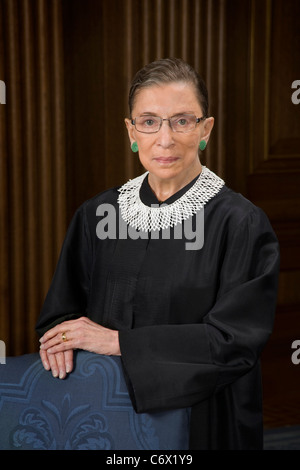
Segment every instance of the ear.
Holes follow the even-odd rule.
[[[125,120],[125,124],[127,128],[128,136],[129,136],[130,144],[131,144],[135,141],[136,141],[134,133],[135,133],[135,129],[133,125],[132,124],[130,119],[126,118]]]
[[[204,139],[207,143],[214,125],[214,119],[213,117],[209,117],[204,121],[203,132],[201,136],[201,139]]]

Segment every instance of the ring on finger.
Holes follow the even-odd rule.
[[[63,331],[62,336],[62,340],[63,342],[68,341],[65,331],[64,333]]]

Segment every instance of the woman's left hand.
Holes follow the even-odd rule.
[[[117,331],[106,328],[92,321],[86,317],[82,317],[78,319],[66,321],[57,325],[45,333],[40,339],[40,349],[51,354],[62,352],[72,349],[81,349],[99,354],[108,355],[121,355],[119,343],[119,336]]]

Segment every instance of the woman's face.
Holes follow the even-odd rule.
[[[198,154],[199,144],[202,139],[208,141],[213,125],[214,118],[208,118],[204,121],[200,121],[193,130],[186,133],[173,132],[168,121],[163,121],[161,128],[158,132],[150,134],[138,132],[129,119],[125,120],[131,144],[137,141],[140,160],[145,169],[149,171],[152,176],[161,179],[175,178],[180,175],[193,178],[202,170]],[[148,87],[140,90],[136,95],[132,114],[132,118],[144,116],[158,116],[164,119],[183,114],[192,114],[198,118],[202,117],[203,113],[192,84],[181,82],[173,82],[171,83]]]

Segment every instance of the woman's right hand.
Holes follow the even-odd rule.
[[[43,365],[46,370],[51,370],[53,377],[58,377],[63,380],[69,372],[70,373],[73,369],[73,349],[69,349],[63,352],[53,353],[48,353],[47,350],[40,350],[40,354],[41,360]]]

